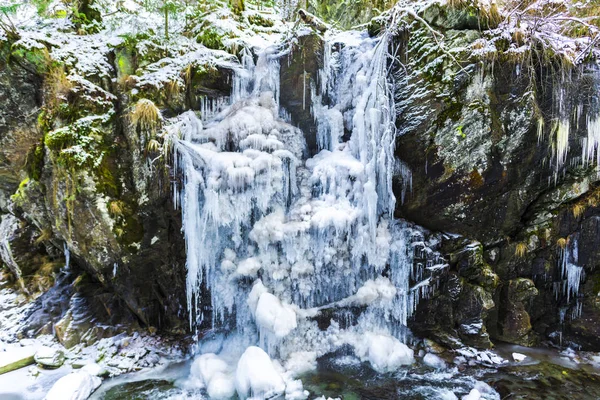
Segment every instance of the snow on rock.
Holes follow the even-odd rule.
[[[362,336],[362,340],[355,345],[356,355],[363,361],[369,361],[374,369],[380,373],[391,372],[396,370],[403,365],[409,365],[413,363],[414,359],[414,354],[413,350],[392,336],[368,332],[368,333]]]
[[[65,359],[65,355],[62,350],[46,346],[44,346],[36,351],[34,358],[36,363],[46,368],[57,368],[63,365]]]
[[[438,398],[441,400],[458,400],[458,398],[452,391],[448,390],[444,390],[439,393],[438,394]]]
[[[267,330],[272,333],[277,337],[283,337],[288,335],[288,334],[297,327],[296,314],[292,307],[282,302],[275,296],[269,293],[263,293],[258,302],[256,312],[256,323],[262,328]]]
[[[302,374],[307,372],[316,370],[317,366],[317,353],[313,351],[301,351],[299,352],[295,352],[290,355],[285,365],[287,372],[292,376],[298,376]]]
[[[101,385],[101,379],[84,371],[79,371],[67,375],[61,378],[55,383],[47,394],[44,400],[85,400]]]
[[[236,373],[235,382],[238,395],[241,400],[245,400],[251,397],[258,398],[269,398],[285,393],[286,386],[282,377],[276,369],[270,358],[264,350],[254,346],[250,346],[245,351],[238,362]]]
[[[427,353],[423,358],[423,362],[427,365],[433,368],[438,369],[443,369],[447,366],[444,360],[438,356],[434,355],[435,354]]]
[[[355,296],[353,296],[357,304],[364,305],[368,305],[379,299],[390,301],[395,297],[397,290],[388,278],[383,277],[379,277],[374,280],[368,280],[357,292]]]
[[[521,362],[527,358],[527,356],[523,354],[514,352],[513,354],[512,352],[512,356],[515,362]]]
[[[470,360],[469,363],[479,363],[486,366],[490,366],[502,364],[509,362],[501,358],[500,356],[489,350],[479,351],[476,349],[469,347],[464,347],[456,350],[456,353],[465,358]]]
[[[197,378],[203,383],[206,388],[207,392],[211,399],[230,399],[235,393],[235,387],[233,378],[229,370],[227,363],[216,355],[212,353],[202,355],[195,360],[192,366],[191,371],[192,376]]]
[[[462,397],[462,400],[477,400],[481,399],[481,393],[476,389],[472,389],[469,393],[469,394]]]
[[[106,374],[106,369],[100,365],[96,363],[91,363],[84,365],[80,370],[88,373],[93,376],[102,376]]]

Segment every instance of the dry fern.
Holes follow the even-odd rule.
[[[515,252],[515,256],[519,258],[522,258],[526,255],[527,251],[527,244],[524,242],[520,242],[516,244]]]
[[[147,99],[140,99],[135,105],[130,115],[131,122],[135,127],[147,132],[154,132],[159,126],[162,120],[162,117],[160,111],[152,101]]]
[[[118,201],[114,201],[110,202],[109,206],[109,210],[110,214],[114,217],[118,217],[123,215],[125,206],[124,205],[122,201],[116,200]]]
[[[578,217],[582,216],[586,209],[586,207],[582,204],[575,204],[572,209],[573,215],[576,218],[580,218]]]
[[[147,151],[150,153],[154,153],[160,151],[161,147],[160,143],[155,139],[150,139],[147,145]]]

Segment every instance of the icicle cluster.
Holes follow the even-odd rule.
[[[577,300],[572,317],[577,319],[581,314],[582,309],[578,299],[580,285],[585,278],[585,272],[582,266],[577,265],[579,261],[578,250],[578,242],[576,237],[568,241],[564,248],[559,249],[560,282],[555,282],[554,289],[557,300],[559,295],[565,296],[568,303],[572,298]]]

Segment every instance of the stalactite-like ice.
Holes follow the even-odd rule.
[[[572,299],[577,299],[579,294],[579,290],[581,283],[585,278],[585,272],[582,266],[576,265],[579,263],[578,250],[578,239],[574,237],[567,241],[565,248],[559,249],[559,253],[560,281],[555,283],[554,291],[557,297],[560,295],[566,296],[567,303]],[[578,318],[581,314],[582,309],[580,304],[577,303],[574,310],[573,317]]]

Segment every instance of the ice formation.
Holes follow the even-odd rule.
[[[423,358],[423,362],[427,365],[433,368],[438,369],[443,369],[447,366],[444,360],[434,354],[430,353],[427,353]]]
[[[578,299],[580,284],[585,278],[585,272],[583,267],[578,265],[579,261],[578,241],[576,236],[568,239],[564,248],[559,248],[559,257],[560,281],[556,282],[554,288],[557,299],[559,295],[565,296],[568,303],[572,299],[576,299],[577,303],[574,310],[573,317],[576,318],[580,316],[582,309]]]
[[[391,84],[387,77],[389,36],[371,38],[365,33],[326,34],[326,61],[312,92],[311,107],[318,130],[319,153],[308,159],[304,132],[280,119],[279,96],[279,67],[290,52],[284,47],[270,47],[261,52],[255,64],[249,50],[242,51],[242,63],[234,75],[229,107],[221,101],[204,104],[200,117],[191,110],[172,120],[167,129],[176,165],[184,180],[174,190],[176,204],[181,207],[187,250],[187,292],[191,327],[208,326],[234,332],[212,355],[202,354],[194,364],[192,374],[202,382],[211,397],[224,396],[232,388],[220,380],[235,371],[236,391],[241,398],[262,398],[269,393],[286,393],[286,399],[307,398],[297,375],[315,368],[317,357],[348,344],[377,371],[390,372],[413,361],[413,351],[403,343],[406,323],[420,299],[434,289],[429,276],[436,265],[444,265],[423,231],[392,217],[396,201],[392,188],[392,178],[399,176],[405,189],[410,191],[410,171],[399,167],[394,155],[395,139],[395,111]],[[331,319],[329,329],[320,329],[316,323],[319,318]]]
[[[238,361],[235,380],[238,396],[243,400],[250,398],[250,397],[259,399],[266,398],[271,398],[284,393],[286,389],[285,383],[279,372],[276,369],[267,353],[259,347],[253,346],[249,346]]]
[[[414,360],[414,355],[413,350],[408,347],[397,339],[391,336],[371,333],[369,331],[356,346],[356,353],[359,358],[364,361],[369,361],[373,368],[377,371],[382,373],[394,371],[403,365],[410,365]]]
[[[201,381],[201,384],[205,386],[207,392],[211,399],[230,399],[235,393],[235,388],[229,366],[223,359],[212,353],[206,353],[197,358],[194,362],[191,369],[191,375]]]

